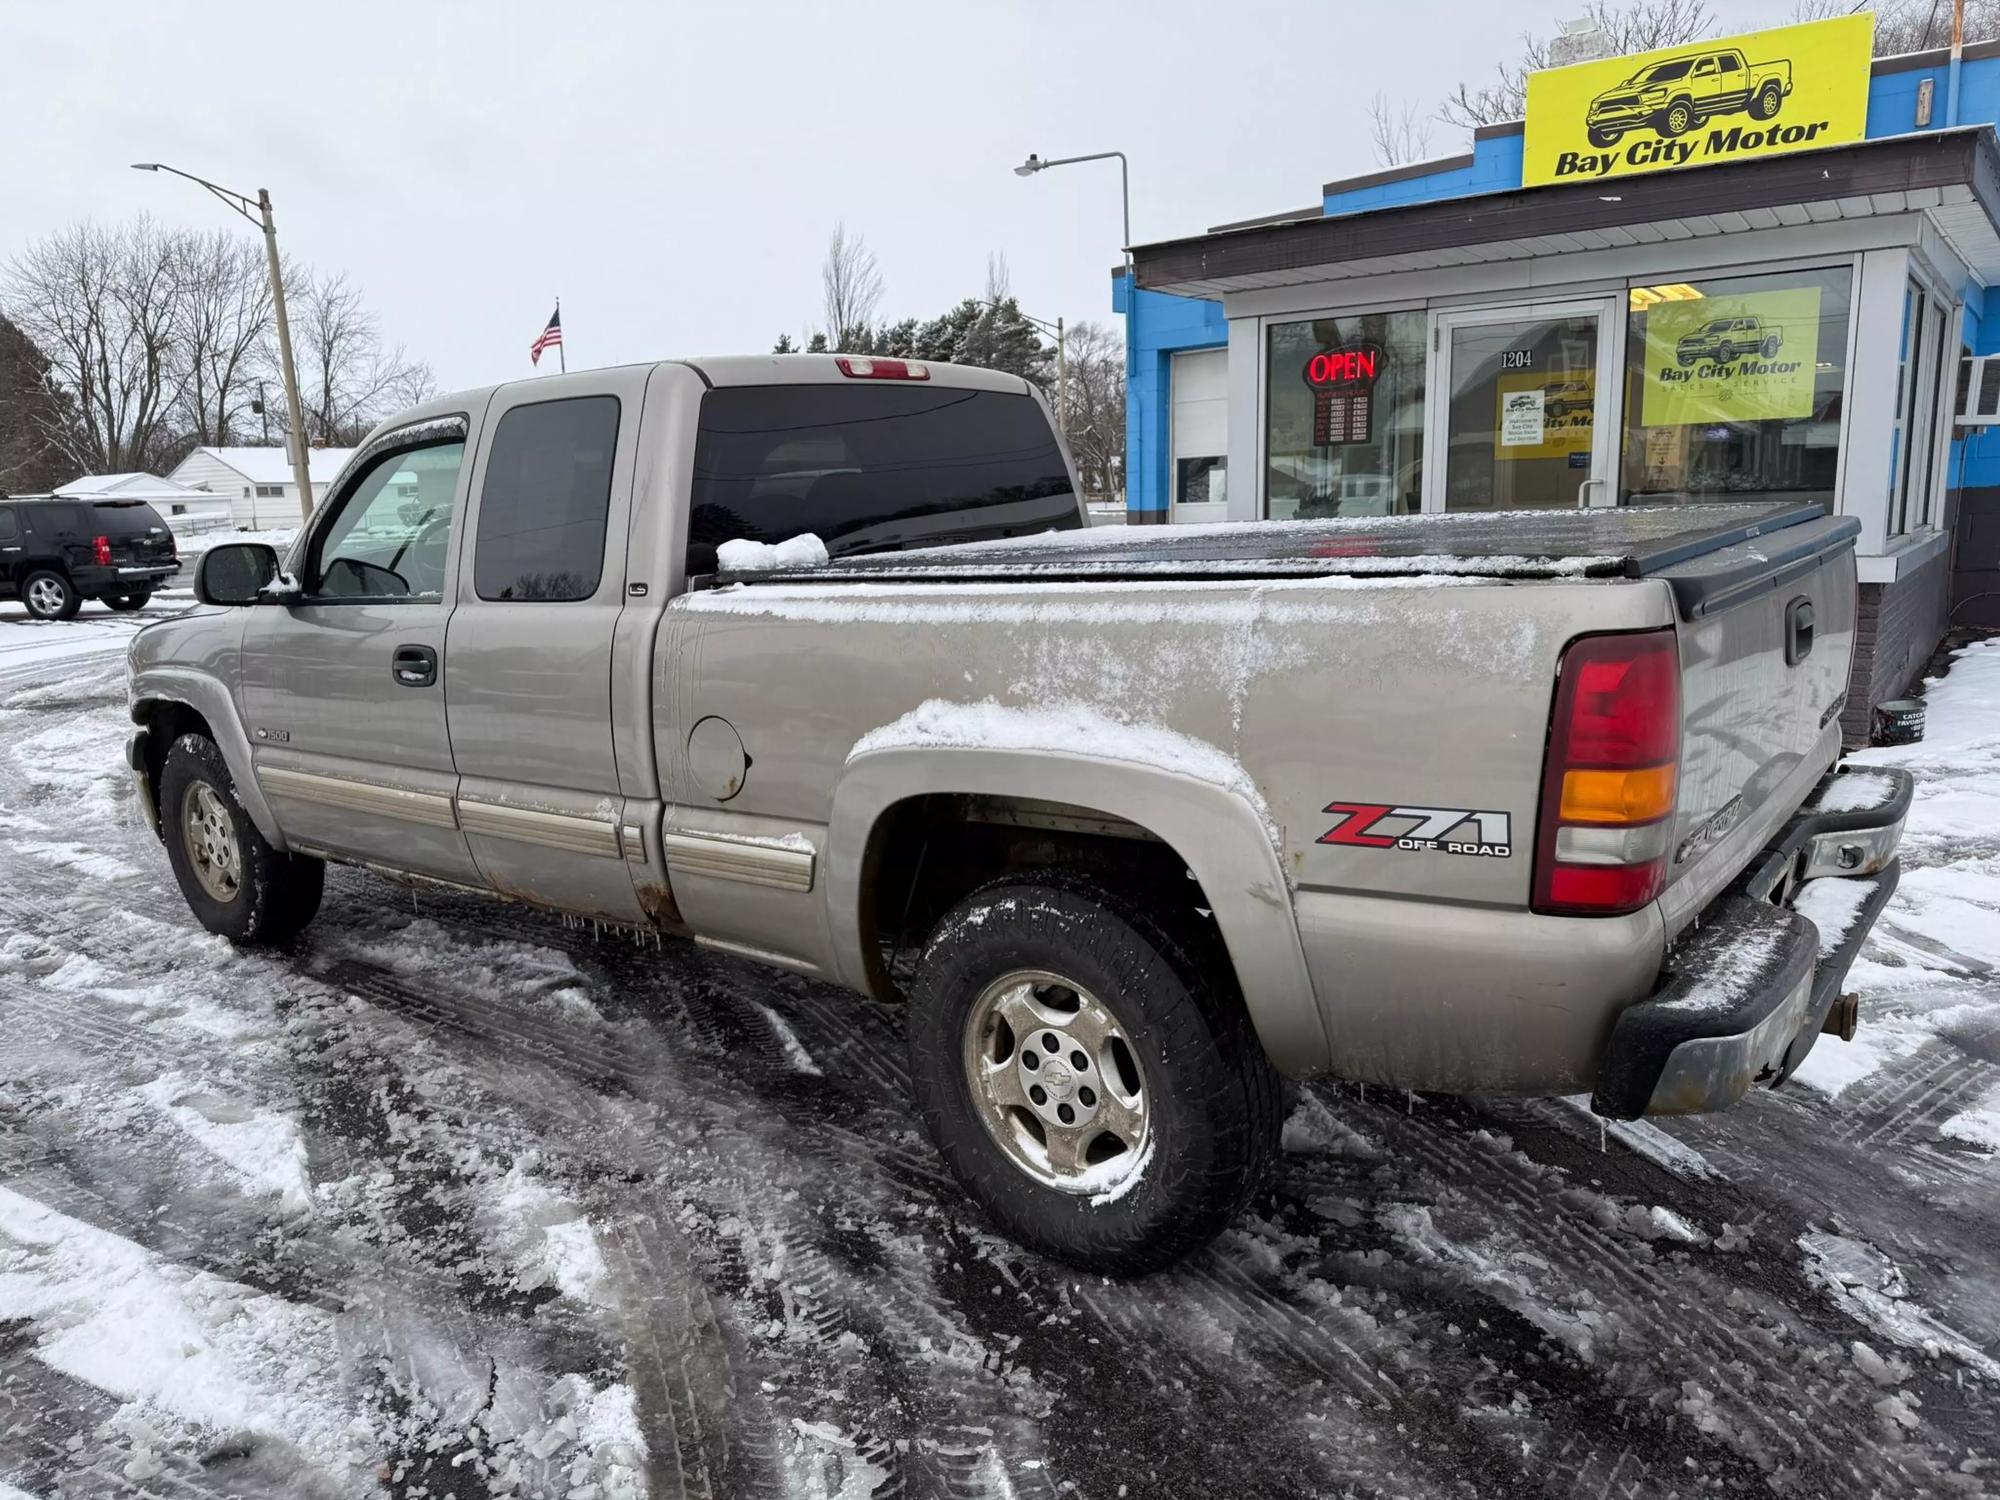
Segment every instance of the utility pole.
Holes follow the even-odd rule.
[[[252,215],[253,199],[182,170],[159,163],[133,163],[135,170],[172,173],[203,187],[251,223],[259,225],[265,239],[283,381],[288,401],[290,458],[304,518],[310,520],[314,504],[302,410],[291,343],[280,260],[269,191],[260,189],[254,203],[257,213]]]

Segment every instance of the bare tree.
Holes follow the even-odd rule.
[[[1068,442],[1087,496],[1107,500],[1115,491],[1125,450],[1125,368],[1123,343],[1118,333],[1100,323],[1084,321],[1067,330]]]
[[[823,307],[827,335],[835,348],[847,348],[853,336],[864,335],[872,323],[885,287],[875,257],[860,234],[849,235],[843,222],[836,225],[822,269]]]
[[[189,445],[228,445],[236,418],[248,411],[257,375],[264,366],[273,330],[272,300],[264,250],[256,241],[222,229],[207,235],[181,234],[172,239],[180,286],[174,327],[189,374],[177,418]]]
[[[1011,272],[1008,257],[1004,251],[993,251],[988,254],[985,290],[985,300],[990,303],[1004,303],[1011,300]]]
[[[402,346],[385,346],[376,315],[366,306],[361,291],[343,274],[327,275],[285,269],[306,439],[313,445],[347,445],[356,442],[380,418],[431,393],[435,384],[428,367],[409,358]]]
[[[1430,121],[1420,115],[1415,104],[1406,101],[1399,110],[1392,106],[1385,95],[1378,93],[1371,99],[1369,107],[1370,138],[1376,162],[1383,167],[1393,167],[1427,159],[1431,152]]]
[[[109,229],[86,222],[61,230],[30,246],[10,263],[4,280],[11,317],[48,359],[48,380],[67,397],[64,419],[46,435],[83,472],[122,472],[147,468],[174,443],[171,414],[183,397],[189,374],[176,327],[181,263],[172,237],[162,234],[149,218]]]
[[[1605,0],[1592,0],[1583,14],[1606,34],[1612,54],[1632,53],[1679,45],[1714,33],[1716,22],[1705,0],[1633,0],[1621,5]],[[1495,81],[1481,87],[1461,82],[1438,111],[1437,119],[1448,125],[1469,129],[1524,117],[1527,74],[1552,65],[1551,40],[1523,33],[1523,55],[1517,63],[1497,65]]]
[[[1873,50],[1876,57],[1928,50],[1949,45],[1951,24],[1951,0],[1889,0],[1871,7],[1875,17]],[[1967,0],[1964,15],[1964,39],[1967,43],[2000,37],[2000,0]],[[1803,22],[1850,14],[1857,8],[1850,0],[1801,0],[1793,9],[1792,20]]]

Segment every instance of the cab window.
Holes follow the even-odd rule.
[[[620,406],[617,397],[602,395],[537,403],[513,408],[499,422],[486,460],[476,532],[474,577],[480,600],[514,602],[580,602],[596,595],[603,573]]]
[[[425,602],[441,600],[450,557],[454,502],[466,445],[461,440],[390,452],[375,460],[348,489],[334,517],[314,542],[307,564],[306,594],[316,599]]]

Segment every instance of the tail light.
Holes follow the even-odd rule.
[[[98,535],[93,538],[93,546],[96,564],[103,566],[108,566],[112,564],[113,560],[110,542],[108,536]]]
[[[928,368],[924,363],[903,360],[853,356],[837,356],[835,363],[843,374],[853,378],[910,380],[925,381],[931,377]]]
[[[1585,636],[1571,643],[1562,659],[1546,757],[1537,841],[1532,910],[1553,915],[1615,915],[1634,911],[1653,901],[1664,887],[1675,802],[1680,736],[1680,674],[1674,632],[1665,630]]]

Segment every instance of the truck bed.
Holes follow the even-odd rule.
[[[1701,598],[1732,586],[1736,574],[1762,575],[1792,552],[1802,559],[1845,541],[1857,528],[1853,521],[1829,520],[1817,504],[1767,501],[1149,527],[1101,527],[958,545],[837,557],[822,567],[718,573],[716,584],[986,582],[1006,580],[1084,581],[1096,578],[1170,579],[1452,575],[1520,579],[1669,577],[1684,613],[1694,614]],[[1737,566],[1685,567],[1696,560],[1778,532],[1791,535],[1750,550]]]

